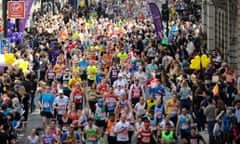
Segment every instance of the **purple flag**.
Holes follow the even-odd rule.
[[[155,26],[155,28],[158,38],[158,40],[162,41],[162,23],[161,16],[158,6],[154,3],[150,2],[152,3],[149,3],[150,10],[153,18],[153,22]]]
[[[28,19],[30,15],[30,13],[34,0],[22,0],[25,1],[25,18],[24,19],[20,19],[19,22],[19,32],[24,32],[25,27]]]

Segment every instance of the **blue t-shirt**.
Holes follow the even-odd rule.
[[[165,94],[165,90],[164,87],[160,86],[156,86],[158,87],[155,87],[150,90],[150,94],[153,94],[154,96],[158,95]]]
[[[88,67],[89,65],[88,61],[80,61],[78,64],[78,66],[82,69],[85,74],[86,72],[87,65]]]
[[[101,83],[101,78],[102,80],[103,74],[102,73],[98,73],[96,76],[96,78],[97,84]]]
[[[41,104],[42,104],[44,109],[42,110],[46,112],[51,112],[52,110],[52,106],[55,98],[53,94],[51,93],[46,94],[48,93],[42,93],[40,96],[39,101],[40,99]]]

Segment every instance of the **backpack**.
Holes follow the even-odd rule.
[[[232,123],[232,118],[230,116],[224,115],[222,119],[222,129],[224,133],[229,133],[231,129]]]

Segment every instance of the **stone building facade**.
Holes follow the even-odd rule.
[[[203,0],[202,3],[202,21],[203,31],[207,33],[207,40],[208,46],[207,44],[208,50],[210,50],[217,49],[221,51],[223,55],[224,61],[228,62],[232,68],[233,67],[236,71],[236,75],[240,76],[240,0]]]

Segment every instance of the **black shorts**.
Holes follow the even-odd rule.
[[[81,79],[83,80],[87,80],[87,75],[88,74],[84,73],[80,75]]]
[[[105,120],[96,120],[96,125],[99,127],[103,127],[105,129],[106,128],[106,124]]]
[[[67,53],[66,57],[67,55],[67,59],[71,59],[71,57],[70,53]]]
[[[75,106],[77,110],[82,110],[83,109],[82,105],[84,104],[76,104],[75,102]]]
[[[88,86],[91,87],[91,85],[96,81],[88,79]]]
[[[50,112],[41,111],[40,115],[43,117],[49,118],[47,119],[53,118],[53,114]]]
[[[185,131],[187,130],[181,130],[180,128],[181,138],[181,139],[185,139],[189,142],[190,138],[189,135],[190,137],[190,132]]]
[[[132,98],[132,106],[135,107],[135,106],[139,101],[140,98]]]

